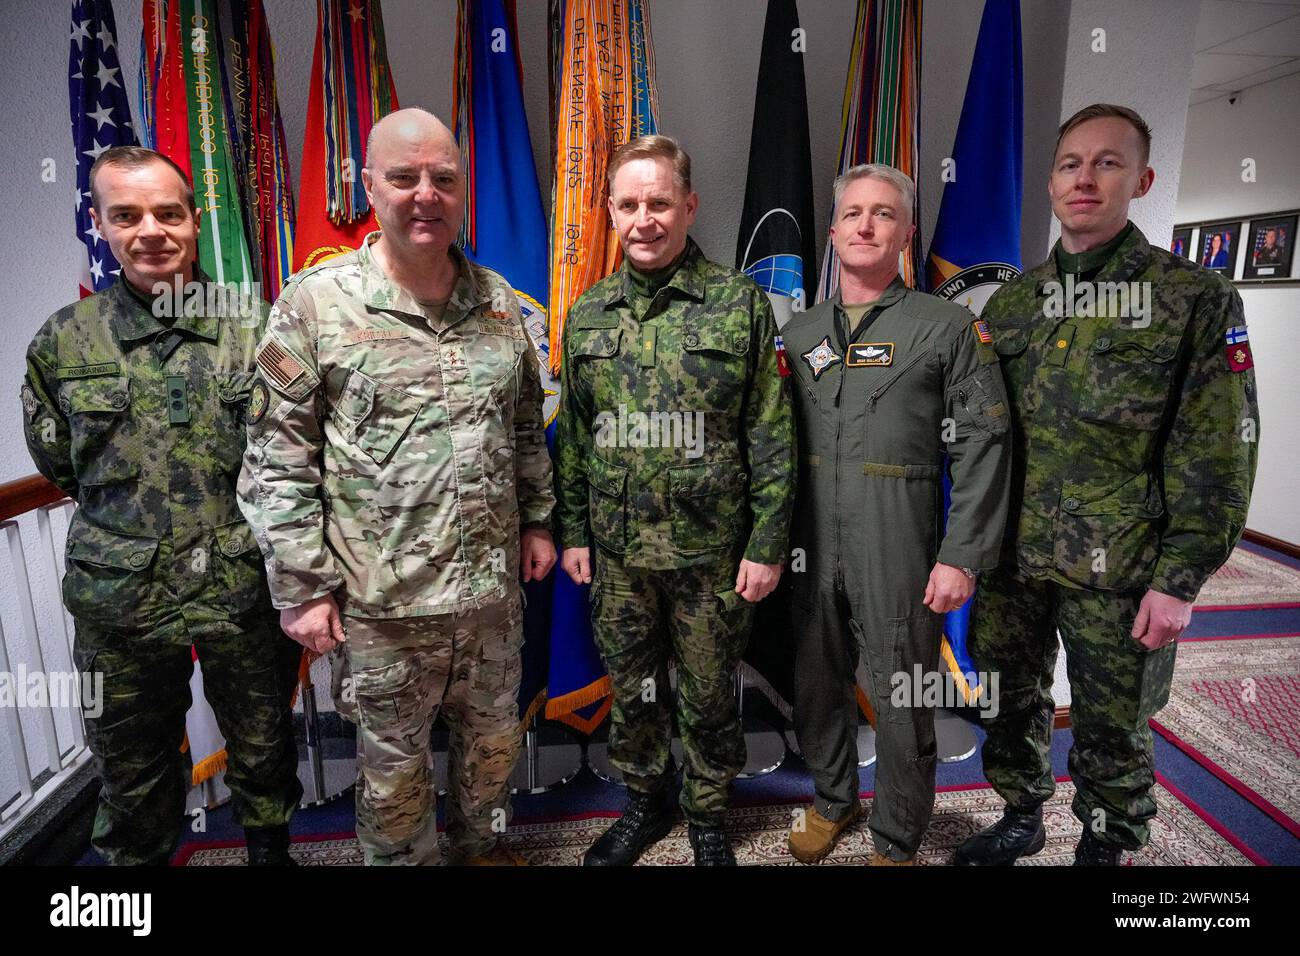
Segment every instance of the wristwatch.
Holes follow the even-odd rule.
[[[980,572],[978,570],[965,567],[961,567],[960,569],[970,580],[977,580]]]

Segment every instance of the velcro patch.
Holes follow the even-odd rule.
[[[972,328],[979,342],[985,345],[992,345],[992,336],[987,322],[981,319],[976,319],[972,324]]]
[[[849,346],[845,365],[852,367],[871,367],[875,366],[884,367],[892,364],[894,353],[894,343],[854,343]]]
[[[507,336],[514,338],[523,338],[524,334],[518,319],[508,313],[494,312],[482,314],[478,319],[478,324],[480,331],[486,334]]]
[[[304,376],[306,370],[300,362],[274,339],[269,339],[258,353],[256,362],[258,366],[269,381],[279,389],[286,392]]]
[[[120,366],[115,361],[74,367],[57,368],[56,375],[59,380],[66,380],[101,376],[120,375]]]
[[[384,329],[361,329],[343,336],[343,345],[353,345],[371,341],[406,339],[410,337],[409,331],[401,328],[388,328]]]

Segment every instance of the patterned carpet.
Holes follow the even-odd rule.
[[[1273,559],[1240,547],[1235,549],[1229,560],[1204,586],[1195,605],[1198,610],[1250,606],[1290,606],[1300,602],[1300,571]]]
[[[1129,865],[1186,865],[1245,866],[1259,859],[1204,818],[1162,779],[1154,791],[1161,812],[1154,822],[1151,843],[1143,852],[1124,856]],[[944,865],[964,838],[999,819],[1003,801],[987,786],[948,789],[939,793],[934,817],[917,862],[923,865]],[[583,853],[613,818],[606,814],[592,814],[573,819],[514,824],[508,837],[511,846],[533,865],[579,865]],[[786,839],[794,810],[807,808],[805,804],[777,804],[732,808],[729,823],[739,864],[800,866],[787,852]],[[1045,851],[1025,861],[1029,865],[1070,865],[1081,827],[1069,807],[1075,789],[1067,779],[1058,783],[1056,794],[1044,809],[1048,838]],[[294,842],[291,853],[304,865],[353,866],[362,864],[361,848],[352,836],[336,834]],[[680,823],[642,858],[641,865],[690,865],[693,859],[684,823]],[[823,865],[860,865],[869,862],[873,846],[865,822],[852,827]],[[243,846],[198,846],[183,864],[191,866],[241,866],[246,855]]]
[[[1179,647],[1171,702],[1151,724],[1155,730],[1294,834],[1300,837],[1300,634],[1296,636],[1184,640]]]

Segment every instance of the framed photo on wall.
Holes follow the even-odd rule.
[[[1234,267],[1239,238],[1241,234],[1242,221],[1206,224],[1200,228],[1199,253],[1196,260],[1201,266],[1224,274],[1230,278],[1234,277]]]
[[[1187,259],[1192,259],[1192,236],[1193,228],[1188,226],[1176,226],[1173,231],[1170,247],[1170,251],[1175,255]]]
[[[1299,213],[1292,213],[1250,220],[1242,278],[1260,280],[1285,280],[1290,278],[1294,254]]]

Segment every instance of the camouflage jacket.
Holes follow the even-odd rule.
[[[1023,575],[1104,590],[1147,587],[1186,600],[1194,599],[1205,580],[1226,561],[1243,531],[1257,459],[1258,411],[1241,298],[1227,279],[1153,246],[1134,228],[1093,280],[1091,291],[1073,290],[1058,274],[1055,257],[999,288],[984,309],[1006,377],[1013,414],[1015,450],[1011,510],[1004,556]]]
[[[710,262],[691,240],[684,261],[638,320],[631,305],[630,277],[625,268],[593,285],[569,310],[563,336],[561,404],[556,434],[560,530],[564,547],[589,547],[593,540],[632,566],[659,570],[681,568],[742,554],[751,561],[774,564],[784,560],[794,491],[793,425],[790,402],[779,373],[775,345],[776,327],[767,296],[747,275]]]
[[[458,612],[518,596],[519,526],[548,526],[554,502],[536,355],[525,332],[516,296],[502,276],[468,261],[454,246],[460,274],[441,318],[387,278],[370,253],[371,233],[360,249],[294,275],[274,305],[257,358],[259,372],[249,421],[249,442],[239,486],[240,502],[265,556],[274,606],[285,609],[333,592],[350,614],[375,619]]]
[[[254,374],[254,353],[266,319],[266,304],[251,298],[244,305],[214,297],[215,313],[178,316],[170,328],[154,315],[152,304],[120,279],[111,288],[60,310],[45,323],[28,348],[26,379],[21,391],[27,445],[40,472],[79,503],[68,528],[63,596],[69,612],[98,626],[171,631],[182,641],[204,626],[227,622],[257,608],[270,610],[256,543],[236,504],[235,486],[245,442],[245,413]]]

